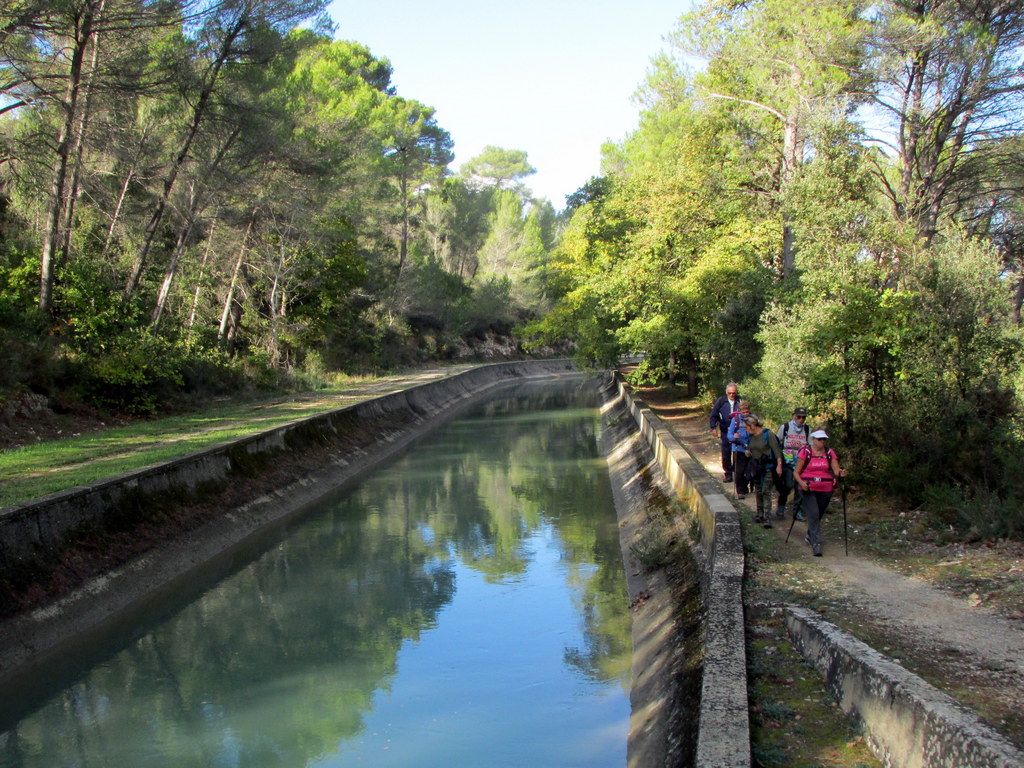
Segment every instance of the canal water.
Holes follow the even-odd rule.
[[[197,590],[201,595],[97,656],[88,668],[73,670],[55,690],[0,691],[33,702],[32,710],[0,723],[0,765],[4,768],[180,767],[313,768],[360,766],[416,768],[625,766],[629,712],[630,618],[607,467],[600,454],[596,394],[577,380],[517,388],[435,431],[389,465],[304,514],[222,578]]]

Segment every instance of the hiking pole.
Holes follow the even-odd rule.
[[[842,478],[840,478],[840,482],[844,527],[844,537],[845,553],[847,557],[849,553],[848,550],[847,515],[847,502],[846,483],[842,482]]]
[[[788,545],[788,541],[796,521],[797,512],[795,508],[792,515],[791,525],[790,525],[785,541]]]

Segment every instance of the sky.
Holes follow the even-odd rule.
[[[377,0],[334,0],[327,8],[336,26],[335,38],[360,42],[376,57],[390,59],[394,70],[392,80],[398,95],[434,107],[437,124],[449,132],[455,145],[454,171],[489,145],[525,151],[537,173],[523,180],[537,197],[546,197],[560,211],[566,198],[600,171],[600,152],[603,142],[621,140],[637,126],[640,107],[632,100],[654,56],[665,47],[664,37],[672,32],[679,16],[689,8],[690,0],[476,0]]]

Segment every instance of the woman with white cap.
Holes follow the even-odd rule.
[[[822,556],[820,529],[820,521],[831,499],[838,478],[846,476],[846,470],[841,468],[836,453],[827,446],[828,434],[822,429],[818,429],[810,433],[810,445],[803,448],[798,455],[794,473],[798,485],[802,492],[802,507],[807,523],[807,534],[806,539],[811,546],[814,556]]]

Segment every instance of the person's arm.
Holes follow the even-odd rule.
[[[781,441],[777,436],[770,432],[769,433],[769,445],[776,458],[776,474],[781,476],[783,472],[783,463],[784,465]]]
[[[712,410],[709,421],[709,428],[712,435],[719,433],[720,414],[721,402],[721,397],[715,403]]]
[[[837,478],[844,477],[848,474],[846,469],[841,469],[839,463],[837,454],[833,451],[831,453],[831,465],[833,476]]]

